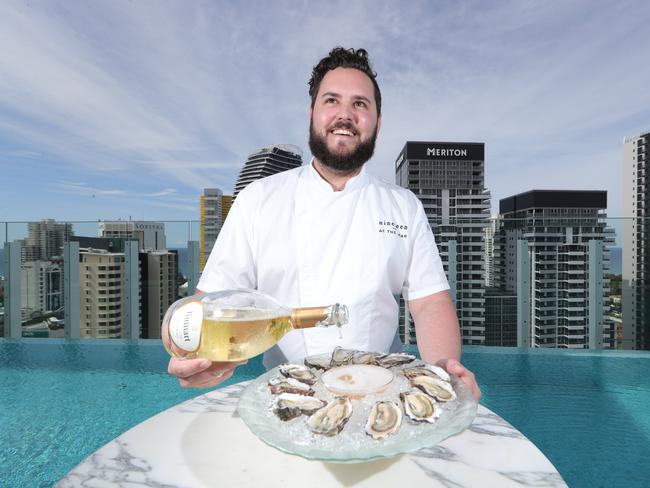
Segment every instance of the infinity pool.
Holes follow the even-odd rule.
[[[0,457],[0,487],[49,487],[92,452],[132,426],[169,407],[201,393],[196,390],[182,390],[166,372],[167,354],[158,341],[141,341],[135,344],[118,341],[94,341],[72,342],[42,339],[15,341],[0,340],[0,443],[3,453]],[[650,475],[650,377],[650,353],[600,353],[467,347],[464,352],[464,362],[475,371],[484,393],[482,403],[512,423],[540,448],[572,487],[646,486]],[[226,384],[254,378],[265,370],[257,358],[237,370],[237,375]]]

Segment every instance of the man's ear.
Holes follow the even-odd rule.
[[[379,116],[377,122],[377,127],[376,131],[378,135],[381,127],[381,116]]]

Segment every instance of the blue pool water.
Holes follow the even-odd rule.
[[[137,423],[175,404],[202,393],[196,390],[183,390],[166,372],[167,354],[159,343],[150,340],[132,344],[119,341],[94,341],[72,342],[36,339],[17,342],[0,340],[0,487],[49,487],[92,452]],[[650,473],[650,353],[600,353],[467,347],[462,360],[476,373],[484,394],[482,403],[516,426],[540,448],[572,487],[647,486]],[[265,370],[257,358],[237,370],[237,375],[226,384],[254,378]]]

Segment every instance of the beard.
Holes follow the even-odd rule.
[[[368,140],[360,142],[358,146],[352,151],[346,154],[342,153],[334,153],[327,147],[327,143],[324,136],[317,134],[313,127],[313,121],[310,121],[310,129],[309,146],[312,154],[321,164],[339,174],[344,175],[352,173],[362,167],[373,155],[377,136],[377,127],[368,139]],[[351,126],[338,124],[335,128],[342,128],[351,129]]]

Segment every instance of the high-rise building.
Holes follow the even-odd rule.
[[[151,339],[161,339],[161,326],[164,315],[171,304],[179,298],[177,278],[178,274],[178,255],[176,250],[170,251],[148,251],[139,253],[141,280],[141,302],[140,306],[141,328],[141,337]]]
[[[63,306],[63,269],[62,258],[57,261],[28,261],[21,265],[21,315],[23,320],[28,319],[47,311],[55,312],[61,310]]]
[[[517,298],[514,292],[505,292],[499,288],[490,287],[485,289],[485,345],[490,346],[517,347]]]
[[[166,249],[165,227],[164,223],[144,221],[129,221],[107,221],[99,222],[99,237],[110,238],[137,239],[139,250],[162,250]]]
[[[215,188],[206,188],[200,199],[200,265],[202,271],[215,243],[224,221],[223,216],[223,200],[224,196],[222,190]]]
[[[57,222],[52,219],[45,219],[38,222],[32,222],[28,223],[28,237],[21,241],[22,245],[21,250],[21,262],[24,263],[30,261],[46,261],[59,258],[63,255],[63,243],[74,235],[71,223],[61,223]]]
[[[248,158],[241,170],[234,189],[233,198],[236,198],[237,194],[253,181],[268,176],[298,167],[302,165],[302,152],[298,147],[286,144],[276,145],[263,148],[251,154]]]
[[[413,191],[422,203],[435,237],[442,260],[450,285],[450,294],[455,303],[460,324],[463,343],[482,345],[485,339],[484,316],[485,312],[484,299],[485,280],[484,273],[484,235],[490,216],[490,194],[484,184],[484,143],[432,142],[409,142],[405,144],[396,161],[396,184]],[[408,338],[414,337],[407,307],[400,308],[405,312],[401,325],[404,329],[401,337]]]
[[[231,195],[223,195],[222,198],[222,223],[225,222],[227,216],[229,212],[232,205],[233,200],[233,196]]]
[[[495,252],[495,283],[504,295],[517,295],[519,314],[518,345],[534,347],[585,348],[613,347],[615,331],[609,313],[609,247],[614,243],[613,230],[606,225],[607,192],[603,191],[567,191],[534,190],[500,200],[500,224],[498,232],[498,248]]]
[[[102,238],[76,237],[72,239],[79,242],[79,268],[80,338],[121,338],[126,336],[122,326],[126,321],[127,306],[126,301],[128,290],[125,285],[127,269],[125,265],[125,256],[122,238]],[[141,297],[136,297],[138,303]]]
[[[133,245],[133,256],[129,255],[129,240],[122,238],[107,238],[73,237],[79,244],[79,298],[80,310],[79,317],[81,338],[124,338],[131,334],[137,334],[136,338],[161,338],[160,329],[163,316],[167,309],[178,297],[178,251],[158,250],[144,250],[137,253],[137,247]],[[133,333],[126,328],[131,324],[130,315],[134,318],[134,328]]]
[[[494,217],[490,219],[489,223],[484,230],[484,243],[485,247],[484,256],[484,261],[485,269],[484,278],[485,288],[494,287],[494,239],[497,227],[498,227],[498,217]]]
[[[625,218],[623,225],[622,294],[623,348],[650,350],[650,197],[648,145],[650,141],[650,131],[642,134],[624,138],[623,177],[623,213]]]

